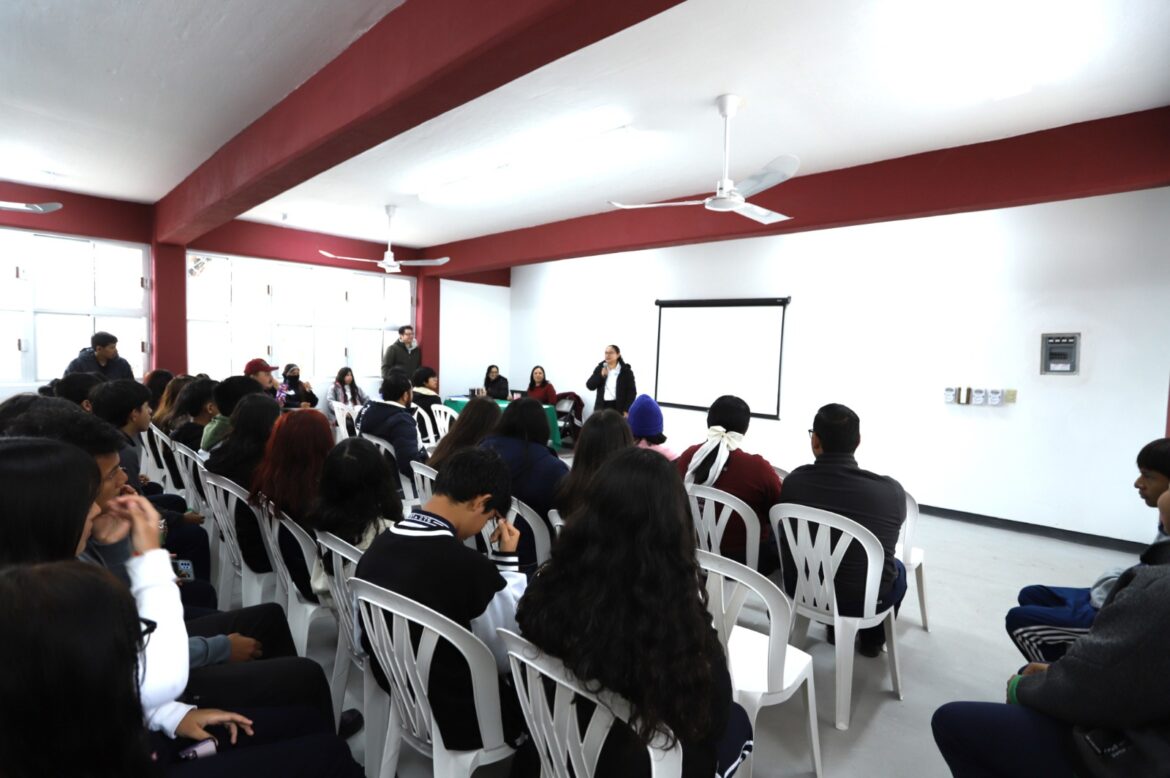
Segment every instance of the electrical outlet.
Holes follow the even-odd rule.
[[[1005,389],[1004,392],[1004,403],[1009,404],[1013,404],[1017,402],[1017,389]]]

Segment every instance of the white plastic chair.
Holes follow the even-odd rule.
[[[317,619],[329,615],[331,611],[328,607],[306,598],[295,585],[280,553],[278,534],[278,528],[282,527],[292,535],[297,542],[310,576],[311,576],[318,558],[318,549],[315,539],[303,528],[282,512],[277,512],[275,506],[269,503],[269,508],[277,521],[269,523],[276,548],[276,556],[280,557],[286,578],[288,606],[286,610],[291,633],[300,656],[308,656],[308,639],[312,623]]]
[[[892,686],[899,699],[903,698],[901,687],[893,606],[878,612],[876,608],[884,562],[883,547],[874,534],[858,523],[832,512],[790,503],[784,503],[771,507],[770,521],[777,538],[782,534],[793,557],[797,575],[794,600],[797,616],[793,631],[798,640],[803,640],[810,619],[834,626],[836,638],[836,727],[841,731],[849,728],[855,637],[859,629],[885,625]],[[834,581],[838,565],[853,542],[861,547],[867,558],[867,572],[862,607],[863,615],[859,617],[842,616],[838,611]],[[833,531],[837,531],[838,537],[832,540]]]
[[[420,462],[411,462],[413,474],[415,490],[420,505],[424,504],[432,498],[434,482],[437,476],[437,470]]]
[[[289,611],[290,592],[295,588],[291,576],[279,547],[277,528],[275,521],[276,511],[270,500],[260,495],[261,505],[257,519],[266,554],[269,560],[276,579],[276,601],[282,606],[291,625],[291,615]],[[298,655],[305,655],[298,650]],[[295,631],[293,637],[296,643]]]
[[[536,561],[538,565],[548,561],[551,555],[551,540],[547,523],[535,510],[522,501],[513,496],[511,509],[508,515],[508,521],[514,525],[517,517],[522,518],[534,537]],[[526,531],[521,527],[521,532]]]
[[[393,778],[403,741],[419,752],[433,758],[433,775],[437,778],[470,777],[478,767],[505,759],[515,751],[504,741],[496,662],[490,649],[479,638],[450,619],[414,601],[354,576],[349,581],[372,652],[389,681],[391,705],[378,774],[383,778]],[[433,720],[428,687],[434,652],[440,641],[446,641],[462,655],[470,671],[473,699],[483,748],[473,751],[449,751],[444,745],[440,729]],[[412,627],[420,633],[416,648],[411,638]]]
[[[434,418],[437,436],[436,440],[441,438],[447,434],[452,424],[457,420],[459,413],[449,407],[442,404],[437,403],[430,408]]]
[[[169,439],[157,426],[152,423],[140,438],[142,444],[140,448],[144,455],[140,459],[142,466],[141,471],[153,481],[163,487],[164,491],[171,491],[172,489],[166,464],[163,458],[163,450],[170,447]]]
[[[754,510],[738,497],[724,491],[703,485],[692,484],[687,487],[691,513],[698,540],[699,548],[715,554],[721,554],[721,543],[729,522],[736,516],[745,529],[745,563],[753,570],[758,570],[760,535],[759,519]]]
[[[773,469],[782,481],[788,477],[790,471],[784,469],[773,465]]]
[[[171,446],[175,459],[180,471],[184,485],[183,496],[190,509],[210,518],[211,508],[202,489],[203,485],[199,472],[204,466],[197,452],[178,442],[172,441]]]
[[[559,537],[565,525],[565,519],[560,515],[559,511],[554,508],[549,510],[548,518],[549,522],[552,526],[555,537]]]
[[[352,420],[354,415],[353,411],[354,406],[340,401],[330,400],[330,406],[337,424],[335,432],[335,442],[340,442],[346,438],[350,437],[346,421],[348,419]]]
[[[727,654],[737,702],[745,709],[754,731],[759,708],[785,702],[803,685],[814,774],[821,776],[822,770],[817,719],[812,657],[802,650],[787,644],[793,610],[791,601],[771,580],[744,565],[711,552],[699,550],[696,557],[706,573],[708,604],[719,638]],[[769,633],[764,634],[736,624],[749,591],[764,601],[769,621]],[[737,774],[750,778],[754,760],[753,755]]]
[[[391,466],[399,478],[400,486],[403,496],[403,506],[404,516],[409,514],[410,510],[419,503],[412,479],[399,470],[396,453],[392,444],[384,439],[369,433],[360,433],[361,437],[368,440],[381,450],[391,461]]]
[[[616,719],[628,723],[631,713],[629,702],[615,693],[606,690],[590,693],[560,660],[544,653],[529,641],[502,627],[497,632],[507,648],[513,677],[525,719],[541,760],[541,775],[546,778],[593,778],[604,742]],[[677,739],[671,748],[664,749],[666,738],[661,736],[648,747],[651,778],[674,778],[682,775],[683,749]],[[594,703],[594,710],[583,733],[578,720],[578,706],[573,703],[578,696]],[[546,678],[555,684],[551,699],[545,683]]]
[[[277,585],[275,573],[255,573],[244,561],[239,546],[235,523],[235,509],[240,500],[251,509],[258,522],[263,519],[263,513],[258,507],[248,505],[248,492],[226,477],[203,471],[205,492],[212,508],[212,512],[223,541],[220,545],[220,566],[217,584],[219,610],[230,610],[235,577],[239,576],[241,580],[242,603],[246,607],[275,600]]]
[[[930,632],[927,610],[924,559],[924,549],[914,545],[919,514],[919,507],[915,499],[907,492],[906,497],[906,519],[902,527],[898,543],[895,550],[895,556],[903,563],[908,577],[913,573],[916,579],[922,626],[924,630]]]
[[[425,448],[428,452],[432,452],[437,445],[440,437],[437,432],[430,415],[420,407],[413,405],[416,421],[416,425],[419,426],[419,442],[420,448]]]

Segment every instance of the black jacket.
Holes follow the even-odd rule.
[[[370,434],[389,442],[394,450],[399,471],[405,475],[412,476],[411,461],[424,462],[427,457],[426,451],[418,446],[418,425],[410,410],[401,406],[375,400],[368,403],[359,411],[355,423],[359,434]]]
[[[64,375],[79,372],[91,372],[100,374],[109,380],[125,379],[134,380],[134,374],[128,361],[121,357],[108,361],[105,366],[100,365],[95,355],[93,348],[84,348],[79,353],[77,357],[71,361],[65,371]]]
[[[484,387],[486,395],[492,398],[500,400],[507,400],[509,397],[509,383],[507,378],[502,375],[498,375],[495,379],[489,380],[485,380]]]
[[[632,368],[622,360],[621,365],[621,370],[618,375],[615,395],[616,399],[616,409],[623,413],[627,412],[637,396],[636,382]],[[601,369],[606,366],[603,360],[596,367],[586,384],[587,388],[596,391],[595,409],[600,408],[604,398],[604,393],[607,377],[601,375]]]
[[[391,369],[397,367],[405,371],[406,376],[410,378],[421,365],[421,348],[416,344],[414,350],[408,350],[401,340],[397,340],[385,350],[381,374],[383,379],[387,378]]]

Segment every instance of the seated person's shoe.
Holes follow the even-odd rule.
[[[882,652],[883,646],[882,644],[867,644],[862,642],[858,642],[857,649],[860,654],[866,657],[874,658],[880,656]]]
[[[351,737],[362,729],[364,725],[364,718],[361,712],[356,709],[349,709],[342,711],[340,716],[338,728],[338,735],[341,739],[345,740]]]

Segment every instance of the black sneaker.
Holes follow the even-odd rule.
[[[874,644],[872,645],[860,642],[857,645],[858,653],[866,657],[875,658],[881,655],[884,644]]]

